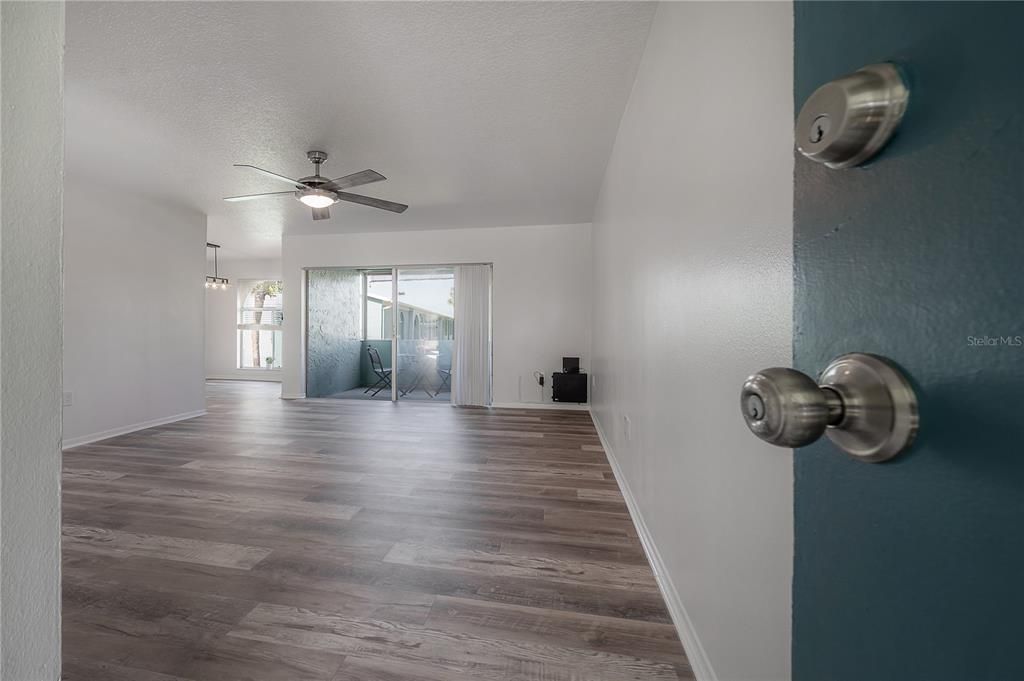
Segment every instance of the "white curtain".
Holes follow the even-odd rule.
[[[455,337],[452,361],[451,400],[453,404],[487,406],[491,405],[491,353],[490,330],[491,265],[461,265],[455,267],[454,297]]]

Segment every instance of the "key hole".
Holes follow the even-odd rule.
[[[747,413],[750,419],[754,421],[759,421],[763,419],[765,415],[765,406],[760,396],[752,394],[747,397],[746,404]]]
[[[810,143],[817,143],[821,142],[828,132],[830,128],[830,118],[826,113],[817,117],[812,123],[811,132],[809,136]]]

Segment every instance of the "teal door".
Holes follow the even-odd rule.
[[[866,464],[850,459],[824,439],[795,453],[795,555],[793,593],[793,671],[798,681],[1024,680],[1024,283],[1024,3],[862,3],[802,2],[795,7],[795,93],[797,108],[818,85],[869,63],[896,60],[907,70],[912,90],[909,112],[892,144],[866,167],[836,172],[798,157],[795,182],[795,367],[814,376],[835,356],[852,350],[880,354],[898,362],[915,382],[921,402],[921,430],[914,450],[886,464]]]

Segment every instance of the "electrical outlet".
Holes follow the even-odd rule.
[[[73,393],[69,391],[64,391],[62,399],[62,407],[68,407],[72,406],[73,402]]]
[[[542,382],[536,373],[528,375],[521,375],[519,378],[519,393],[521,402],[530,403],[544,403],[545,389],[546,382]]]

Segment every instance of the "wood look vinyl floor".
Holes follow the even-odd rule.
[[[454,409],[443,404],[329,400],[281,401],[277,384],[209,382],[207,415],[71,449],[64,453],[63,633],[65,681],[673,681],[693,677],[590,419],[584,411]]]

